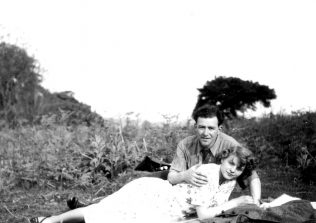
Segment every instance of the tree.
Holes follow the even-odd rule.
[[[39,67],[36,60],[32,57],[28,55],[26,51],[18,46],[3,42],[1,42],[0,45],[0,118],[11,124],[17,121],[17,118],[23,118],[30,121],[34,118],[36,103],[36,92],[40,82],[41,82],[41,76],[39,73]]]
[[[239,78],[231,77],[226,77],[220,76],[211,81],[207,81],[203,88],[198,89],[200,93],[194,110],[201,106],[205,104],[217,105],[224,113],[225,116],[230,117],[237,117],[237,111],[244,112],[248,109],[256,110],[256,103],[261,102],[265,108],[271,106],[271,100],[276,98],[276,95],[274,89],[271,89],[267,86],[261,85],[257,82],[245,81]]]

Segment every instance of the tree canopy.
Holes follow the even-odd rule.
[[[52,93],[40,85],[42,80],[39,64],[34,57],[28,55],[26,50],[18,46],[4,42],[0,42],[0,127],[5,126],[15,127],[20,123],[26,123],[39,124],[42,122],[50,122],[57,123],[61,122],[68,125],[77,124],[85,124],[90,125],[96,123],[102,123],[103,118],[96,113],[91,111],[91,107],[76,100],[72,91]]]
[[[0,119],[10,123],[14,122],[18,116],[22,116],[24,118],[29,120],[32,119],[34,113],[35,101],[34,94],[38,85],[41,81],[42,77],[39,72],[39,67],[35,59],[27,54],[26,50],[17,46],[2,41],[0,44]]]
[[[245,81],[235,77],[228,77],[220,76],[211,81],[207,81],[203,88],[198,89],[199,93],[197,102],[194,110],[201,106],[205,104],[217,105],[224,113],[225,116],[230,117],[236,117],[238,111],[244,113],[247,109],[256,110],[256,103],[261,102],[264,107],[270,107],[271,103],[271,100],[275,99],[276,95],[274,90],[265,85],[261,85],[257,82]]]

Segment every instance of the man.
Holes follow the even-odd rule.
[[[199,172],[197,170],[198,166],[204,163],[216,163],[217,154],[218,155],[224,150],[239,145],[239,143],[233,138],[221,132],[223,120],[223,116],[216,106],[204,105],[194,111],[192,116],[195,122],[196,135],[188,137],[179,142],[168,176],[168,179],[171,184],[176,184],[185,182],[199,187],[207,183],[207,177]],[[255,204],[259,205],[259,201],[261,197],[261,183],[257,174],[254,170],[246,180],[250,187],[250,191]]]

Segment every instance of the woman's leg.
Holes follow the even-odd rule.
[[[82,208],[80,208],[68,211],[68,212],[63,213],[59,215],[52,216],[45,219],[42,223],[61,223],[59,222],[66,223],[85,223],[84,218],[83,212],[82,211],[84,207]]]

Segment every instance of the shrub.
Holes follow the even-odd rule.
[[[293,112],[292,114],[288,115],[283,114],[269,115],[257,120],[255,119],[237,119],[230,122],[230,125],[235,127],[229,130],[231,135],[235,136],[240,141],[244,142],[247,146],[255,152],[261,160],[263,164],[271,164],[271,162],[281,160],[285,165],[289,165],[300,168],[304,174],[306,173],[305,169],[316,165],[315,155],[316,156],[316,112]]]
[[[143,127],[135,126],[132,128],[124,128],[119,124],[110,120],[104,120],[103,125],[94,125],[90,126],[82,125],[70,125],[53,122],[45,120],[42,125],[32,126],[26,126],[14,129],[3,129],[0,135],[0,156],[1,180],[0,189],[9,189],[16,186],[27,187],[27,188],[35,186],[42,187],[62,188],[75,187],[85,188],[92,187],[102,187],[108,185],[110,181],[115,180],[117,176],[133,170],[138,163],[140,163],[145,156],[151,156],[155,158],[169,162],[171,160],[178,140],[187,134],[187,129],[176,125],[165,127],[151,124]]]

